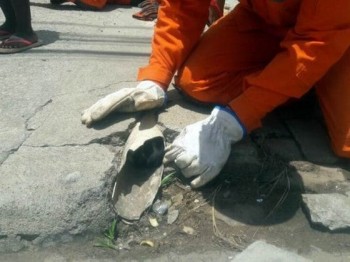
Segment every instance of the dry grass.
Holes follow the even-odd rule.
[[[232,247],[239,250],[243,250],[245,248],[244,244],[243,237],[238,235],[233,234],[228,236],[223,233],[219,228],[216,221],[215,209],[215,205],[216,197],[218,193],[221,189],[221,185],[219,185],[215,190],[213,194],[212,203],[212,222],[214,235],[219,238]]]

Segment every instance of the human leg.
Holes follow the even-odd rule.
[[[16,28],[15,35],[17,36],[25,39],[32,42],[36,42],[38,39],[37,35],[35,33],[32,28],[31,19],[30,5],[29,0],[11,0],[11,3],[14,11],[16,22]]]
[[[226,105],[236,97],[242,93],[244,86],[243,81],[245,76],[257,72],[271,60],[279,50],[279,38],[271,35],[263,31],[263,23],[259,17],[243,8],[238,5],[234,10],[221,19],[207,30],[198,44],[180,69],[175,79],[175,84],[185,93],[191,97],[202,102],[222,104]]]
[[[322,80],[316,85],[316,90],[327,127],[333,149],[338,156],[350,158],[350,48],[339,62],[334,66],[330,70]]]
[[[15,53],[39,46],[43,43],[38,40],[37,34],[33,31],[31,23],[31,18],[30,5],[29,0],[3,0],[4,5],[6,12],[8,12],[10,19],[15,19],[15,30],[11,36],[5,40],[0,44],[0,54],[6,54]],[[6,5],[9,4],[10,6]]]
[[[11,1],[12,0],[1,0],[0,2],[0,6],[2,10],[5,17],[5,21],[4,22],[0,27],[0,37],[4,37],[1,39],[8,38],[5,36],[10,36],[11,34],[15,32],[16,26],[16,20],[15,13],[12,6]]]

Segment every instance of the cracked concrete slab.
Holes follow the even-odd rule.
[[[2,63],[0,70],[0,177],[1,181],[0,200],[0,249],[18,250],[24,246],[26,241],[40,243],[43,239],[74,235],[90,231],[99,232],[107,226],[113,213],[109,208],[108,193],[111,189],[111,178],[115,165],[115,151],[114,146],[123,144],[128,134],[128,129],[138,115],[134,114],[111,115],[90,129],[81,124],[80,117],[81,111],[106,95],[121,88],[134,86],[138,67],[147,63],[154,23],[134,20],[130,24],[130,12],[123,12],[113,7],[105,12],[82,12],[72,5],[59,10],[52,9],[49,2],[42,0],[31,1],[33,27],[44,42],[44,46],[23,53],[1,57]]]
[[[62,234],[68,234],[75,235],[85,231],[97,232],[103,229],[104,225],[111,217],[107,195],[110,185],[108,172],[113,166],[114,153],[110,152],[105,146],[95,144],[86,146],[52,147],[21,147],[16,154],[11,155],[0,167],[0,178],[2,182],[0,194],[0,236],[33,236],[33,239]]]
[[[96,232],[106,228],[113,213],[109,207],[108,194],[111,189],[111,178],[115,169],[115,150],[111,146],[122,146],[128,134],[128,130],[139,114],[113,114],[89,129],[80,123],[80,112],[106,95],[121,88],[134,86],[138,68],[148,63],[154,23],[131,19],[131,14],[140,10],[136,8],[121,8],[109,7],[103,12],[83,12],[71,5],[58,9],[52,8],[47,0],[31,0],[33,27],[44,42],[44,46],[22,53],[1,57],[0,78],[0,177],[0,250],[18,251],[30,243],[41,243],[48,239],[47,246],[54,241],[72,241],[74,236],[91,231]],[[188,103],[175,91],[170,89],[168,106],[162,110],[159,119],[168,141],[172,140],[177,132],[187,125],[205,118],[211,110]],[[233,156],[226,169],[249,172],[258,172],[260,167],[258,152],[254,142],[248,140],[234,146]],[[273,127],[268,133],[273,138],[292,139],[285,126],[269,124]],[[314,159],[320,161],[333,160],[332,157],[319,155],[314,146],[315,152],[306,152]],[[298,136],[300,127],[293,134]],[[303,132],[298,137],[303,138]],[[299,141],[304,144],[304,138]],[[0,11],[1,22],[3,17]]]
[[[105,12],[83,12],[72,5],[59,10],[52,9],[49,2],[42,0],[31,1],[33,27],[44,42],[42,47],[18,54],[1,57],[2,63],[0,70],[0,177],[1,181],[0,200],[0,250],[17,250],[26,246],[26,242],[41,243],[46,238],[62,240],[86,232],[99,232],[105,228],[114,214],[110,209],[108,194],[111,189],[111,178],[115,165],[115,146],[121,146],[125,142],[129,127],[139,114],[113,114],[91,128],[87,128],[81,124],[80,115],[82,111],[104,96],[121,88],[134,86],[138,68],[147,63],[154,23],[130,19],[132,10],[126,12],[113,7]]]
[[[159,123],[166,124],[167,128],[180,132],[182,128],[197,121],[203,120],[205,118],[210,114],[211,107],[207,106],[200,106],[193,103],[189,103],[173,86],[170,86],[167,93],[167,103],[166,108],[160,112],[158,119]]]
[[[245,249],[242,253],[238,254],[233,260],[235,262],[246,262],[255,261],[268,262],[272,261],[289,262],[310,262],[312,261],[301,256],[294,252],[279,248],[273,245],[267,243],[263,241],[256,241]]]
[[[289,164],[295,168],[296,175],[300,177],[304,187],[307,192],[321,193],[332,192],[340,192],[344,191],[342,188],[344,186],[345,192],[348,187],[347,179],[345,175],[345,170],[337,167],[327,167],[314,164],[304,161],[291,161]]]
[[[97,96],[94,92],[87,94],[67,95],[58,97],[44,110],[31,119],[28,123],[28,128],[33,131],[29,138],[25,141],[24,145],[29,146],[51,146],[74,145],[83,145],[117,133],[127,132],[129,125],[135,121],[135,114],[116,114],[107,118],[93,126],[93,128],[88,128],[80,122],[81,111],[96,101]],[[114,87],[113,91],[117,89]]]
[[[25,141],[26,137],[26,132],[24,131],[24,127],[23,123],[20,123],[16,125],[7,125],[2,122],[1,123],[1,124],[5,124],[1,127],[0,132],[0,165],[6,160],[8,156],[18,149],[21,144]]]
[[[333,230],[344,229],[350,228],[350,191],[345,194],[340,194],[336,193],[330,194],[302,194],[304,204],[309,215],[312,223],[326,227],[333,231]]]

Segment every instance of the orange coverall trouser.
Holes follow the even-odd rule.
[[[184,92],[198,101],[228,105],[236,98],[240,96],[245,89],[245,83],[249,77],[259,74],[264,68],[276,55],[280,50],[280,43],[285,34],[285,30],[277,31],[268,34],[265,29],[254,28],[242,29],[236,21],[237,17],[244,16],[246,20],[250,13],[241,8],[237,8],[220,20],[205,33],[202,38],[178,72],[175,82]],[[326,74],[315,86],[328,130],[332,146],[336,154],[343,157],[350,157],[350,49],[345,54]],[[271,96],[262,93],[260,99],[274,100]],[[282,104],[284,99],[277,96],[275,103]],[[276,79],[283,79],[283,75],[276,75]]]

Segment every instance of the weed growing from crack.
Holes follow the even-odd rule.
[[[115,220],[113,220],[110,226],[104,233],[104,237],[99,239],[94,245],[96,247],[104,248],[117,249],[115,241],[116,237],[116,225],[117,221]]]
[[[164,177],[161,182],[161,187],[163,188],[168,186],[173,183],[176,179],[176,172],[173,172],[169,174]]]

